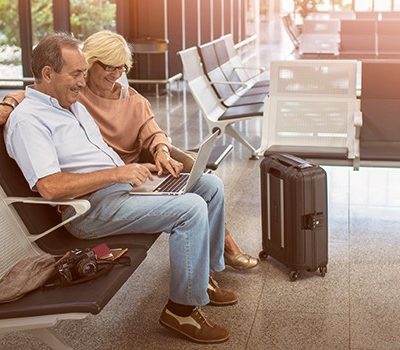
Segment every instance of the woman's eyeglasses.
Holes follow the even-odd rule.
[[[115,66],[107,65],[101,62],[102,61],[97,61],[97,62],[105,71],[109,72],[113,72],[117,70],[120,70],[122,72],[126,72],[128,69],[127,65]]]

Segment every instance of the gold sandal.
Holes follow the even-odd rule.
[[[253,268],[258,265],[259,261],[259,259],[253,257],[246,253],[241,252],[235,255],[231,255],[226,252],[224,252],[224,256],[225,262],[226,265],[238,270],[245,270]]]

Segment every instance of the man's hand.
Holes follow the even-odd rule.
[[[39,192],[43,198],[50,200],[69,198],[77,198],[114,183],[125,183],[129,184],[140,185],[148,179],[152,180],[151,170],[155,172],[156,168],[154,164],[143,164],[134,163],[114,168],[101,170],[89,173],[66,173],[60,172],[49,175],[42,178],[37,181],[36,186]]]
[[[132,163],[127,165],[116,168],[115,170],[117,173],[117,182],[122,183],[130,183],[138,186],[144,183],[148,179],[153,180],[151,173],[150,167],[151,169],[150,164],[143,165],[145,164]]]
[[[168,152],[158,152],[156,155],[155,160],[155,164],[157,172],[159,176],[163,174],[164,172],[172,174],[175,177],[179,176],[183,168],[183,164],[179,162],[172,158]]]

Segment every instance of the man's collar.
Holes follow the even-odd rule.
[[[32,98],[41,102],[47,105],[60,109],[65,109],[65,108],[61,106],[56,98],[48,95],[40,91],[36,88],[35,84],[33,84],[26,87],[26,97],[28,98]],[[72,107],[75,103],[71,106]]]

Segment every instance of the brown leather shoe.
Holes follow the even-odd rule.
[[[185,317],[179,316],[173,313],[165,306],[159,320],[160,324],[184,336],[192,341],[200,343],[219,343],[228,340],[229,336],[229,331],[223,327],[218,325],[207,319],[199,308],[194,309],[190,316]]]
[[[238,301],[238,297],[236,293],[232,291],[220,288],[217,282],[210,275],[207,291],[210,300],[209,305],[220,306],[227,306],[236,304]]]
[[[226,265],[238,270],[245,270],[253,268],[258,265],[259,261],[259,259],[253,257],[248,254],[241,252],[239,254],[235,255],[231,255],[226,252],[224,252],[224,256],[225,262]]]

